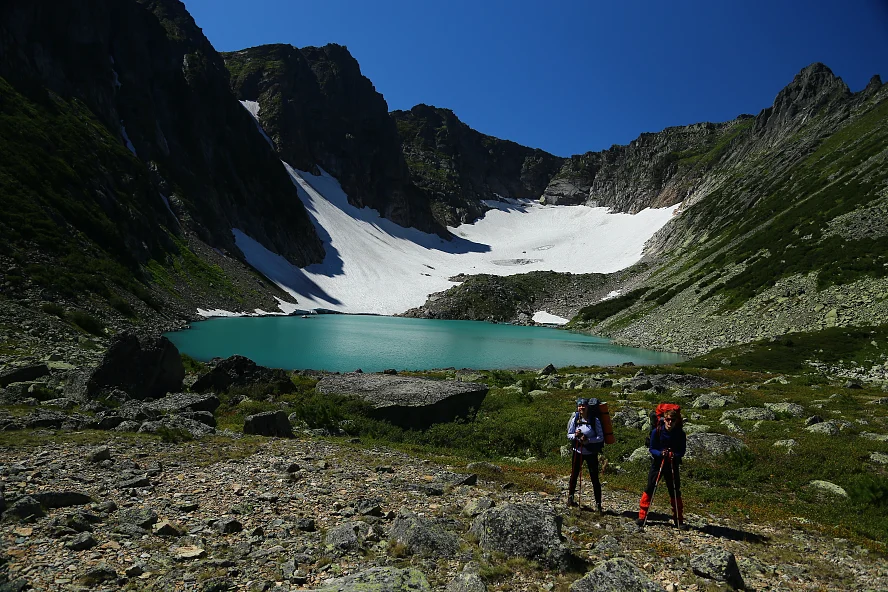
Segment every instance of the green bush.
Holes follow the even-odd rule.
[[[884,509],[888,509],[888,478],[882,476],[866,475],[862,475],[848,487],[849,498],[853,503],[866,506],[876,506]]]
[[[103,323],[85,311],[75,310],[69,313],[68,318],[72,323],[87,332],[97,336],[104,336],[105,332],[105,327]]]
[[[58,304],[51,302],[47,302],[42,305],[41,308],[45,313],[55,316],[61,319],[65,318],[65,311],[64,307]]]
[[[128,318],[136,318],[136,313],[130,304],[118,296],[112,296],[109,300],[109,304],[116,310]]]
[[[162,442],[169,443],[179,443],[193,440],[194,438],[189,431],[179,428],[174,428],[162,427],[157,430],[157,435],[159,435]]]

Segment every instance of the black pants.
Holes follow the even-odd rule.
[[[666,458],[662,465],[661,481],[665,481],[669,492],[670,498],[681,498],[680,479],[680,459],[675,458],[671,459]],[[651,462],[651,467],[649,471],[647,487],[645,490],[649,497],[653,495],[658,473],[663,459],[652,457]]]
[[[593,487],[594,495],[596,504],[601,504],[601,485],[599,477],[598,454],[596,453],[584,455],[574,451],[572,459],[572,470],[569,485],[569,494],[573,495],[575,491],[577,480],[582,469],[583,460],[585,461],[588,469]]]

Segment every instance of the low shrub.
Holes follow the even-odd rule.
[[[105,332],[105,327],[103,323],[85,311],[75,310],[68,313],[68,319],[75,325],[88,333],[98,336],[104,336]]]
[[[61,319],[65,317],[66,312],[63,306],[52,302],[47,302],[42,305],[41,308],[45,313],[55,316]]]

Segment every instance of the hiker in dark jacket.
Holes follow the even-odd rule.
[[[571,443],[572,451],[572,469],[569,486],[568,506],[576,506],[574,495],[578,478],[584,461],[588,468],[593,488],[597,511],[602,514],[602,503],[601,484],[599,479],[598,454],[603,449],[604,434],[600,420],[592,410],[597,410],[599,403],[598,399],[591,399],[579,398],[577,402],[577,412],[571,416],[567,430],[567,436]]]
[[[670,409],[665,412],[662,418],[651,432],[650,438],[649,451],[651,455],[651,466],[649,472],[647,486],[641,498],[638,521],[639,525],[643,524],[649,509],[659,473],[665,481],[669,492],[673,514],[677,524],[683,525],[683,508],[680,485],[680,465],[686,451],[686,435],[683,429],[680,411],[676,409]]]

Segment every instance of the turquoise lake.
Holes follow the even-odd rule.
[[[348,372],[360,369],[366,372],[377,372],[391,368],[399,370],[423,370],[448,367],[482,369],[541,368],[551,363],[558,367],[566,366],[615,365],[631,361],[638,365],[665,364],[681,361],[683,357],[674,354],[613,345],[606,339],[549,328],[506,325],[471,321],[448,321],[360,315],[314,315],[308,318],[294,317],[262,317],[218,318],[192,324],[190,329],[166,334],[180,351],[202,361],[239,354],[247,357],[262,366],[290,369],[309,369]]]

